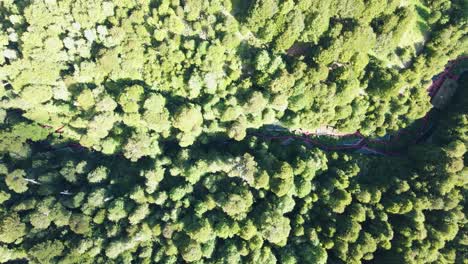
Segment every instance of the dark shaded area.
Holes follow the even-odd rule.
[[[416,5],[415,4],[415,9],[419,16],[420,15],[424,20],[428,20],[430,18],[430,14],[429,11],[428,11],[420,6]]]
[[[297,43],[296,43],[286,51],[286,54],[290,56],[304,56],[308,55],[311,48],[312,48],[312,44],[308,43],[299,42]]]
[[[250,8],[255,2],[256,1],[246,0],[231,0],[232,5],[233,9],[232,9],[231,13],[237,20],[241,22],[245,22],[245,21],[248,16],[248,11]]]
[[[422,32],[428,32],[430,29],[429,25],[421,21],[418,21],[417,23],[418,29]]]

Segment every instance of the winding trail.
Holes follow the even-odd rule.
[[[307,145],[315,146],[325,151],[359,151],[365,154],[373,154],[389,156],[399,156],[403,155],[402,153],[386,150],[382,148],[388,148],[396,145],[401,144],[401,138],[405,135],[410,137],[409,144],[417,144],[433,127],[429,121],[429,117],[430,111],[422,118],[422,124],[416,132],[411,132],[406,128],[400,130],[394,135],[388,135],[381,138],[372,138],[362,135],[359,131],[349,134],[322,134],[312,133],[305,131],[301,132],[301,135],[292,135],[290,130],[288,135],[270,136],[256,132],[249,135],[256,136],[265,140],[280,140],[286,145],[288,141],[297,140],[301,141]],[[431,100],[436,96],[445,81],[449,78],[458,81],[459,75],[453,74],[453,71],[460,61],[468,60],[468,56],[463,56],[449,62],[444,71],[433,79],[433,82],[427,90]],[[341,139],[351,138],[356,141],[353,143],[345,143],[337,145],[327,144],[320,141],[320,137],[336,138]],[[77,143],[69,143],[64,146],[56,149],[51,146],[51,150],[56,150],[68,148],[80,151],[89,149]],[[49,134],[62,134],[65,125],[55,129],[49,125],[42,124],[41,127],[53,130]],[[382,146],[380,149],[378,146]]]
[[[332,134],[317,134],[305,132],[300,135],[269,136],[258,133],[252,134],[267,140],[281,140],[285,144],[291,140],[299,140],[305,143],[305,144],[314,146],[326,151],[348,151],[350,150],[359,151],[366,154],[375,154],[389,156],[399,156],[403,154],[401,153],[378,148],[379,145],[388,148],[401,143],[401,138],[405,135],[410,137],[409,142],[411,144],[417,144],[433,128],[429,121],[429,117],[430,111],[422,119],[422,124],[418,130],[414,133],[409,132],[408,129],[402,129],[394,135],[390,136],[390,139],[386,139],[389,135],[382,138],[372,138],[366,137],[357,130],[355,133],[342,135]],[[452,73],[456,66],[462,61],[468,59],[468,56],[463,56],[449,62],[444,71],[435,78],[433,82],[427,90],[431,100],[437,95],[445,81],[449,78],[454,80],[458,80],[459,76]],[[330,145],[323,143],[318,140],[319,137],[323,137],[344,139],[350,137],[355,138],[356,142],[351,144]]]

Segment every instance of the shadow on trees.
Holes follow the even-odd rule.
[[[430,18],[430,14],[428,10],[425,9],[420,6],[416,5],[415,7],[416,11],[424,20],[428,20]]]
[[[231,0],[232,5],[233,9],[232,9],[231,13],[237,20],[241,22],[245,22],[248,16],[248,11],[250,8],[253,3],[254,5],[254,1],[246,0]]]

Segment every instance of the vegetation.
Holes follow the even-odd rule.
[[[350,152],[327,152],[295,142],[284,144],[256,137],[254,131],[270,124],[310,131],[328,125],[342,132],[360,131],[363,135],[379,137],[406,127],[425,115],[431,107],[425,88],[448,61],[467,52],[467,3],[462,0],[387,1],[245,0],[126,0],[120,1],[48,0],[0,1],[0,214],[0,262],[21,261],[36,263],[287,263],[465,263],[468,257],[466,232],[467,171],[465,167],[468,133],[466,89],[459,89],[456,100],[440,114],[440,121],[431,139],[411,148],[402,156],[368,156]],[[423,38],[410,38],[418,25]],[[466,84],[466,73],[458,82]]]

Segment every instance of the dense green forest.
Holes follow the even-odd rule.
[[[174,263],[331,264],[468,263],[468,168],[468,73],[459,75],[457,92],[447,107],[436,111],[431,134],[396,155],[367,155],[350,151],[325,151],[298,141],[282,142],[259,137],[256,132],[268,133],[263,127],[271,124],[289,131],[315,131],[327,126],[346,134],[358,131],[364,136],[378,138],[411,126],[433,109],[427,89],[435,75],[443,71],[447,62],[468,54],[468,1],[462,0],[80,0],[0,0],[0,263]]]

